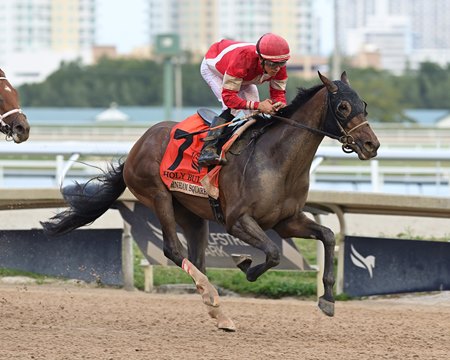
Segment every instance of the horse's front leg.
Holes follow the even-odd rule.
[[[261,250],[266,254],[266,262],[249,268],[251,262],[244,266],[239,266],[246,274],[247,281],[254,281],[265,272],[269,269],[279,264],[280,260],[280,250],[266,234],[251,216],[247,215],[243,215],[229,228],[227,229],[229,233],[252,246]]]
[[[324,289],[324,295],[319,298],[319,307],[327,316],[334,316],[334,303],[333,286],[335,281],[334,274],[334,256],[335,240],[334,233],[328,228],[318,224],[314,221],[310,219],[303,213],[298,213],[298,214],[282,221],[277,224],[273,229],[283,238],[294,237],[307,238],[311,238],[319,240],[323,242],[325,253],[325,258],[323,279]]]

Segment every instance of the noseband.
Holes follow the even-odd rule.
[[[3,114],[0,114],[0,132],[4,133],[7,137],[7,139],[12,137],[13,131],[10,125],[9,125],[3,120],[10,116],[14,114],[23,114],[23,113],[22,109],[18,108],[9,111]],[[5,77],[0,77],[0,80],[7,80],[7,78]]]

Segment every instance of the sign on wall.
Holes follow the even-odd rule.
[[[133,238],[150,264],[174,265],[171,261],[166,258],[163,252],[163,240],[162,233],[159,221],[153,212],[140,203],[134,202],[118,202],[117,207],[125,221],[129,223]],[[210,231],[206,253],[206,267],[231,268],[236,269],[236,265],[232,258],[232,254],[241,254],[250,255],[253,260],[253,264],[263,263],[265,260],[265,254],[261,251],[247,244],[226,232],[224,227],[214,222],[210,222]],[[277,245],[281,251],[281,263],[274,269],[285,270],[313,270],[301,254],[291,239],[281,239],[273,230],[266,233]],[[178,236],[185,249],[187,249],[187,242],[180,229],[177,229]]]
[[[109,285],[119,285],[123,284],[122,275],[122,229],[97,229],[77,230],[63,236],[48,238],[41,229],[33,229],[29,230],[0,230],[0,267],[32,272],[44,275],[83,280],[87,282],[96,282]]]
[[[344,292],[352,296],[361,296],[410,292],[450,290],[450,242],[406,240],[363,237],[345,236],[344,265]]]

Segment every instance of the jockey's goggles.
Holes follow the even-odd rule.
[[[266,65],[269,67],[274,69],[275,68],[280,67],[280,68],[286,65],[287,61],[278,62],[268,61],[270,60],[265,60],[264,63]]]

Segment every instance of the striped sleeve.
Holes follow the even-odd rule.
[[[284,66],[277,74],[274,78],[271,79],[269,88],[270,94],[271,99],[275,102],[279,102],[279,101],[285,104],[286,104],[286,89],[288,77],[287,76],[286,68]]]
[[[253,110],[258,108],[259,102],[245,100],[239,97],[238,93],[242,85],[243,79],[231,76],[226,73],[223,79],[222,98],[224,103],[228,108],[235,109],[249,109]]]

